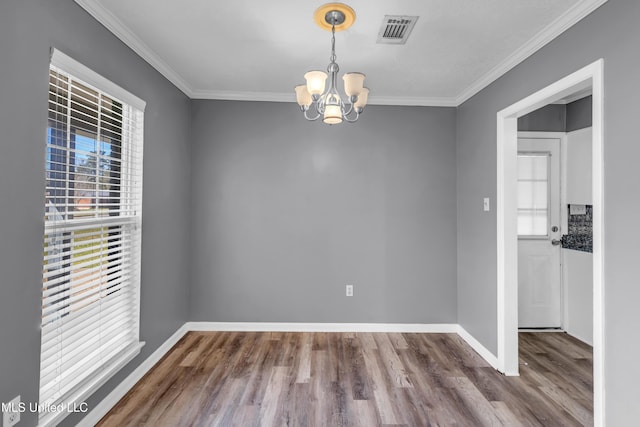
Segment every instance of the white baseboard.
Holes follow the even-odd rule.
[[[85,416],[77,425],[79,427],[94,427],[142,377],[189,331],[186,324],[180,328],[160,346],[145,360],[123,381]]]
[[[485,347],[476,339],[460,325],[457,325],[457,332],[460,337],[464,339],[467,344],[471,347],[488,363],[495,369],[498,370],[498,361],[496,356]]]
[[[590,337],[586,338],[581,335],[582,334],[576,334],[572,332],[574,331],[566,331],[567,334],[590,346],[593,347],[593,339]]]
[[[82,427],[91,427],[98,423],[139,380],[189,331],[243,331],[266,332],[385,332],[408,333],[457,333],[482,357],[493,367],[497,369],[497,358],[463,328],[457,324],[398,324],[376,323],[274,323],[252,322],[187,322],[180,328],[143,362],[121,383],[83,418],[77,426]]]
[[[185,325],[189,331],[243,331],[266,332],[387,332],[410,333],[457,333],[458,328],[458,324],[398,324],[376,323],[280,323],[250,322],[189,322]]]

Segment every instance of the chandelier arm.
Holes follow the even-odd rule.
[[[319,114],[323,115],[325,111],[326,101],[327,95],[328,97],[328,92],[322,95],[321,95],[319,99],[314,103],[314,105],[316,109]]]
[[[353,106],[353,103],[347,104],[343,102],[342,104],[343,116],[348,116],[351,112],[355,110]],[[345,112],[346,106],[347,105],[349,105],[348,109]]]
[[[359,114],[358,109],[352,108],[351,108],[349,112],[343,114],[343,119],[348,122],[351,123],[352,123],[356,122],[359,118],[360,112]],[[355,117],[351,118],[348,117],[349,114],[355,112]]]
[[[321,117],[322,115],[318,110],[317,105],[316,103],[312,104],[317,108],[315,108],[316,112],[316,115],[312,117],[309,116],[310,106],[308,107],[304,107],[302,108],[303,114],[306,120],[310,121],[314,121]]]
[[[315,121],[322,116],[322,115],[318,113],[313,117],[309,117],[307,113],[309,111],[305,111],[304,114],[305,119],[309,121]]]

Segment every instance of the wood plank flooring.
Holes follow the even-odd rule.
[[[587,426],[593,424],[592,348],[563,333],[520,333],[521,377],[505,377],[489,366],[457,334],[212,332],[190,332],[104,417],[99,426],[448,426]]]

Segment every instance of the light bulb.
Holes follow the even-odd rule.
[[[366,106],[368,98],[369,90],[368,88],[362,88],[357,100],[353,106],[357,109],[363,108]]]
[[[338,124],[342,122],[342,111],[339,105],[326,105],[323,119],[324,123],[329,124]]]
[[[312,102],[312,98],[310,93],[308,92],[306,83],[295,87],[296,96],[297,102],[300,106],[308,107]]]
[[[312,95],[320,95],[324,92],[325,86],[325,82],[327,78],[327,73],[320,71],[308,71],[304,76],[306,82],[308,92]]]
[[[355,96],[359,96],[363,88],[364,78],[365,80],[365,75],[361,73],[348,73],[343,76],[345,92],[348,97]]]

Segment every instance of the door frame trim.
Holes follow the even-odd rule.
[[[502,110],[497,113],[497,182],[496,205],[497,227],[497,313],[498,369],[506,375],[518,375],[517,280],[517,229],[516,206],[517,188],[516,184],[517,162],[517,119],[539,108],[585,88],[592,87],[592,144],[593,250],[593,280],[594,292],[593,317],[594,426],[603,426],[605,418],[604,385],[604,272],[603,139],[603,58],[594,62]]]

